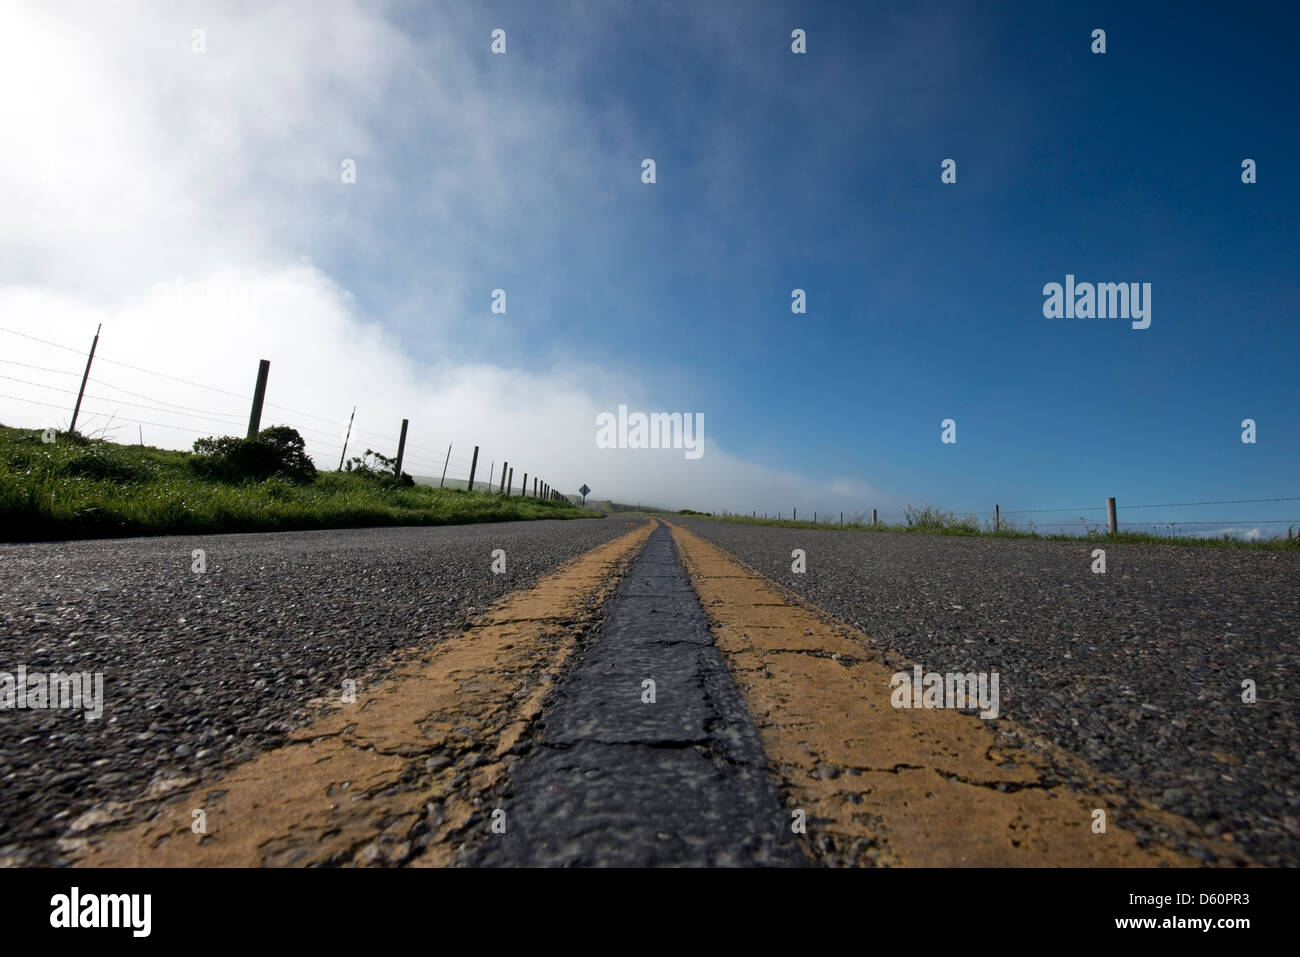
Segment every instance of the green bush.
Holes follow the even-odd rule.
[[[396,460],[367,448],[363,456],[351,458],[346,464],[346,471],[363,478],[375,481],[381,484],[408,487],[414,486],[414,479],[404,471],[400,477],[396,476]]]
[[[194,444],[194,457],[190,460],[191,468],[205,477],[228,482],[259,481],[278,476],[291,481],[304,483],[314,481],[317,471],[311,459],[306,455],[304,439],[295,429],[283,426],[265,428],[253,438],[224,437],[199,439]]]

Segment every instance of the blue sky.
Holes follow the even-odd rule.
[[[350,29],[284,55],[312,79],[279,134],[248,119],[275,107],[249,92],[233,125],[246,148],[229,154],[230,185],[261,204],[233,210],[215,198],[204,212],[240,254],[145,255],[136,286],[220,266],[267,270],[306,260],[344,299],[349,320],[377,331],[418,370],[486,366],[585,388],[602,409],[624,400],[648,409],[704,412],[709,439],[736,462],[784,477],[734,496],[722,471],[663,485],[664,505],[769,510],[897,509],[904,501],[974,509],[1151,503],[1298,496],[1297,232],[1295,8],[1119,4],[404,4],[379,11],[323,4]],[[1139,332],[1122,320],[1042,318],[1045,282],[1150,282],[1152,326]],[[1121,521],[1300,519],[1300,502],[1121,513]],[[52,279],[56,248],[8,281],[111,300],[77,279]],[[654,499],[631,449],[623,472],[601,477],[611,494]],[[356,157],[359,182],[340,191],[337,157]],[[590,435],[591,423],[552,420],[536,427]],[[489,315],[491,289],[507,289],[508,318]],[[790,53],[790,30],[807,30],[808,54]],[[940,444],[940,420],[956,419],[958,443]],[[793,288],[807,290],[808,315],[790,313]],[[489,33],[507,30],[507,54],[489,53]],[[335,53],[368,36],[373,57]],[[194,105],[212,108],[235,69]],[[1240,421],[1256,419],[1258,443],[1242,444]],[[944,158],[957,160],[957,184],[939,182]],[[640,182],[642,158],[656,159],[657,183]],[[1092,29],[1106,30],[1107,53],[1090,53]],[[1241,161],[1257,161],[1258,183],[1241,183]],[[273,62],[249,54],[245,73]],[[206,62],[227,54],[216,35]]]
[[[564,184],[574,222],[614,217],[619,224],[590,243],[573,234],[555,251],[521,222],[518,241],[481,257],[479,286],[505,285],[528,318],[603,364],[630,369],[681,408],[703,410],[734,452],[820,474],[858,471],[883,487],[956,506],[1100,504],[1107,494],[1141,503],[1300,495],[1295,369],[1300,204],[1288,160],[1300,152],[1293,121],[1297,68],[1289,31],[1272,16],[1209,7],[1174,18],[1130,5],[1024,5],[912,5],[793,4],[754,19],[741,7],[711,6],[706,28],[686,14],[647,15],[642,6],[558,15],[488,6],[476,18],[484,33],[501,24],[512,42],[505,57],[484,56],[485,82],[506,96],[511,82],[546,81],[545,61],[562,53],[579,63],[570,94],[594,124],[611,111],[642,132],[595,193],[580,178]],[[1153,326],[1141,332],[1107,320],[1045,320],[1041,287],[1070,273],[1095,281],[1152,282]],[[809,54],[792,55],[786,25],[809,31]],[[641,153],[657,159],[658,183],[638,181]],[[1260,182],[1241,184],[1239,162],[1248,156],[1260,164]],[[958,420],[958,444],[939,444],[939,420]],[[809,315],[790,314],[793,287],[809,292]],[[939,162],[957,159],[958,183],[940,184]],[[1260,425],[1256,446],[1239,441],[1245,416]],[[1094,27],[1107,29],[1107,53],[1089,51]],[[517,160],[536,170],[547,158],[521,150]]]

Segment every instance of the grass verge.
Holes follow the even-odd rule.
[[[42,431],[0,427],[0,541],[40,541],[149,535],[296,530],[399,525],[433,525],[533,519],[601,517],[568,503],[424,486],[402,487],[352,473],[321,472],[312,482],[300,483],[278,476],[262,481],[224,482],[201,476],[189,465],[193,453],[111,443],[59,432],[52,443],[43,442]]]

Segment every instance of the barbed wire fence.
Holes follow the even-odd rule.
[[[251,396],[94,353],[84,372],[24,361],[7,349],[0,350],[0,398],[54,410],[70,418],[73,402],[60,396],[78,397],[77,416],[86,425],[77,431],[92,437],[114,438],[125,426],[136,425],[139,444],[144,444],[144,427],[199,437],[223,434],[238,436],[265,417],[300,432],[322,471],[332,471],[370,449],[396,461],[401,470],[439,486],[558,500],[569,499],[532,471],[533,486],[527,488],[528,472],[515,484],[514,469],[506,459],[492,457],[485,477],[478,445],[466,456],[467,450],[423,439],[421,444],[406,439],[405,420],[399,436],[389,435],[356,425],[356,410],[337,419],[263,400],[264,382],[259,374],[259,388],[252,397],[253,417],[231,405],[234,399],[246,406]],[[99,369],[106,364],[186,386],[214,397],[202,400],[205,404],[181,404],[116,384]],[[85,358],[86,351],[2,326],[0,332]],[[63,378],[40,382],[32,373]],[[327,424],[337,431],[331,432],[306,422]],[[495,466],[502,462],[499,476]],[[47,419],[63,421],[47,414]]]
[[[1025,530],[1026,523],[1031,523],[1033,529],[1077,529],[1083,534],[1111,530],[1108,505],[1002,509],[997,505],[992,511],[968,510],[942,510],[954,523],[982,520],[994,530]],[[1300,525],[1300,518],[1284,519],[1229,518],[1212,520],[1198,518],[1185,520],[1115,521],[1115,531],[1146,531],[1176,537],[1182,534],[1202,534],[1206,531],[1237,532],[1245,528],[1288,526],[1288,539],[1291,528]],[[851,524],[895,526],[912,524],[925,511],[881,511],[871,508],[869,520],[866,512],[848,513],[844,511],[814,511],[810,520],[806,511],[805,520],[815,524],[838,525]],[[1223,505],[1300,502],[1300,495],[1264,498],[1124,505],[1123,510],[1186,508]],[[1032,516],[1070,512],[1075,517],[1068,520],[1040,519],[1008,519],[1008,516]],[[798,509],[793,507],[790,513],[750,513],[752,517],[798,520]]]
[[[103,435],[127,425],[136,425],[142,445],[144,426],[202,437],[223,430],[235,435],[248,422],[244,412],[171,402],[112,383],[99,373],[80,372],[0,357],[0,390],[8,383],[40,391],[41,399],[0,391],[0,397],[67,413],[69,401],[49,401],[60,396],[78,396],[79,389],[65,387],[84,377],[86,390],[82,398],[93,404],[79,410],[89,421],[102,422],[91,435]],[[398,459],[413,473],[440,485],[558,499],[566,498],[533,473],[536,489],[526,488],[529,473],[523,473],[519,485],[514,482],[514,467],[503,456],[499,473],[495,456],[490,457],[485,482],[477,445],[468,458],[450,443],[443,447],[412,442],[354,425],[346,415],[335,419],[266,401],[263,408],[297,417],[291,424],[318,454],[323,449],[337,456],[341,465],[351,450],[355,459],[367,448]],[[996,529],[1013,529],[1030,523],[1034,529],[1077,530],[1084,534],[1110,528],[1110,504],[981,510],[944,510],[957,520],[982,520]],[[1245,527],[1283,527],[1300,525],[1300,519],[1199,519],[1114,522],[1114,530],[1143,531],[1174,536],[1219,530],[1233,532]],[[97,354],[93,361],[177,383],[231,400],[247,403],[250,396]],[[1124,514],[1137,510],[1195,508],[1208,506],[1300,502],[1300,495],[1259,498],[1123,505]],[[895,525],[908,524],[916,513],[871,509],[871,524]],[[83,350],[1,326],[0,331],[83,357]],[[814,510],[812,521],[817,524],[845,524],[844,512]],[[30,378],[32,371],[73,380],[56,385]],[[303,419],[332,426],[338,433],[302,424]],[[850,521],[865,522],[866,512],[850,514]],[[93,407],[94,402],[112,407],[111,413]],[[763,518],[784,518],[784,513],[764,513]],[[1070,514],[1070,519],[1042,518],[1058,514]],[[156,421],[159,414],[182,421]],[[345,436],[359,440],[344,447]],[[797,520],[798,508],[792,508],[790,517]]]

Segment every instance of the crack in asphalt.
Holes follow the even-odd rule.
[[[604,625],[558,681],[547,707],[515,746],[512,769],[480,806],[505,812],[503,834],[479,826],[468,836],[461,862],[478,866],[676,866],[805,865],[808,856],[792,831],[755,726],[717,648],[669,533],[661,526],[655,530],[608,605]],[[644,701],[646,679],[654,680],[654,703]]]

